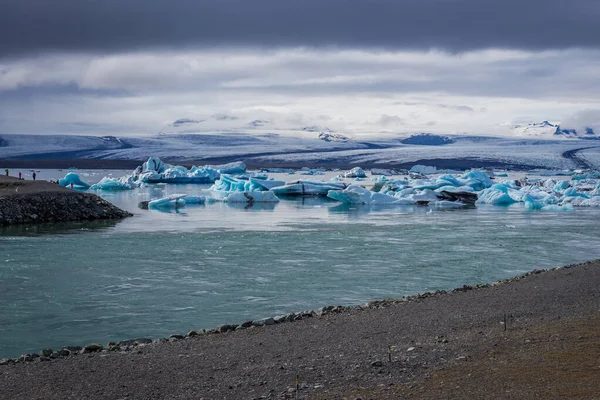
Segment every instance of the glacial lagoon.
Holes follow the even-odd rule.
[[[444,210],[411,206],[369,206],[347,205],[323,198],[290,198],[275,204],[239,204],[211,203],[164,211],[138,209],[138,202],[176,193],[204,195],[210,185],[174,185],[158,184],[121,192],[98,192],[101,196],[136,215],[123,221],[0,228],[0,357],[12,357],[46,348],[142,337],[158,338],[186,331],[337,304],[345,305],[503,279],[537,268],[546,268],[600,258],[600,208],[577,208],[573,211],[525,210],[522,205],[476,207]],[[90,184],[107,175],[120,176],[130,171],[77,171]],[[65,171],[39,171],[38,179],[63,178]],[[300,177],[279,175],[288,181]]]

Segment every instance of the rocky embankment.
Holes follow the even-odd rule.
[[[5,225],[54,222],[83,221],[105,219],[121,219],[132,215],[128,212],[123,210],[93,194],[79,192],[61,187],[55,184],[45,181],[26,181],[4,176],[0,178],[0,226]]]

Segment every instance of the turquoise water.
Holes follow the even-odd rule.
[[[520,207],[488,207],[430,212],[429,208],[400,207],[374,208],[341,206],[336,202],[318,199],[291,199],[270,206],[247,208],[216,203],[167,213],[137,209],[137,202],[168,193],[202,194],[207,186],[179,185],[159,185],[134,191],[102,196],[137,214],[125,221],[0,229],[0,357],[13,356],[46,348],[140,337],[158,337],[186,331],[335,304],[357,304],[372,300],[501,279],[534,269],[600,258],[600,210],[582,208],[572,212],[529,212]]]

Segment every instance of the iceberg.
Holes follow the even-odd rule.
[[[263,179],[267,176],[261,176],[261,178],[257,178],[251,177],[247,179],[241,179],[239,178],[224,174],[211,186],[210,190],[217,191],[223,191],[227,192],[236,191],[267,191],[273,188],[285,185],[285,182],[273,180]]]
[[[479,193],[477,203],[483,204],[500,205],[506,205],[513,204],[519,201],[510,196],[509,191],[509,187],[502,183],[498,183],[489,188],[483,190]]]
[[[212,166],[192,166],[189,170],[183,166],[167,164],[157,157],[151,157],[140,166],[139,166],[129,175],[117,179],[105,177],[92,188],[94,190],[128,190],[140,186],[145,183],[183,183],[187,184],[192,183],[199,184],[214,183],[223,174],[231,173],[234,174],[242,174],[246,172],[246,165],[240,161],[222,165]]]
[[[102,178],[99,182],[91,186],[89,190],[117,191],[126,190],[130,190],[137,186],[131,175],[127,175],[120,178],[112,178],[106,177]]]
[[[400,175],[400,171],[389,169],[372,168],[370,171],[372,176],[389,176]]]
[[[475,170],[471,170],[462,175],[459,179],[463,186],[470,186],[474,190],[479,191],[491,187],[493,183],[492,182],[489,176],[486,172]]]
[[[263,188],[265,190],[269,190],[275,187],[277,187],[285,185],[285,182],[271,179],[254,178],[250,177],[249,179],[250,181],[254,186]]]
[[[75,173],[71,172],[70,172],[65,175],[65,177],[59,180],[59,185],[64,186],[69,186],[73,185],[74,188],[81,189],[87,189],[91,186],[90,185],[82,181],[79,175]]]
[[[373,205],[384,204],[394,204],[413,205],[415,201],[407,199],[400,199],[390,195],[370,191],[361,186],[355,185],[351,185],[343,190],[330,190],[327,195],[328,197],[343,203],[352,204],[362,204],[364,205],[369,204]]]
[[[313,196],[327,196],[330,190],[344,190],[348,185],[343,182],[330,182],[316,181],[298,180],[296,181],[289,182],[282,186],[273,188],[270,190],[277,195],[292,196],[304,195]]]
[[[232,192],[216,192],[217,194],[211,199],[228,203],[246,203],[250,204],[259,203],[275,203],[279,202],[279,198],[273,192],[269,191],[254,191],[250,192],[246,191],[236,191]]]
[[[152,200],[148,202],[148,209],[172,208],[182,207],[185,205],[185,201],[183,200],[188,194],[173,194],[163,198]]]
[[[354,167],[349,171],[343,172],[340,176],[344,178],[366,178],[366,174],[364,170],[362,168],[358,167]]]

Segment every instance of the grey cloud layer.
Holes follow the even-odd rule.
[[[436,48],[459,52],[469,50],[494,47],[538,50],[574,47],[600,47],[600,2],[596,0],[299,0],[220,0],[216,1],[186,0],[161,1],[157,0],[0,0],[0,57],[11,57],[49,51],[116,52],[154,48],[233,46],[285,47],[290,46],[335,46],[361,48],[369,47],[413,49]]]

